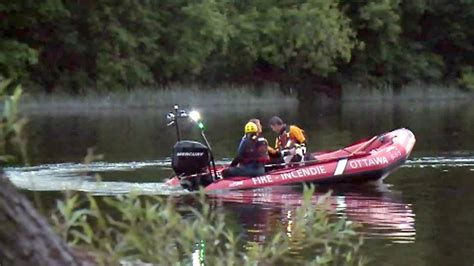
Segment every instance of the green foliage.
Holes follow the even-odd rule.
[[[461,76],[458,81],[460,85],[461,86],[471,91],[474,91],[474,68],[469,66],[462,69],[461,74]]]
[[[27,75],[27,67],[31,65],[36,64],[38,60],[37,51],[31,48],[27,45],[23,43],[19,42],[15,40],[2,39],[0,42],[0,77],[3,76],[12,79],[16,80],[21,78]]]
[[[0,3],[0,75],[19,81],[28,81],[41,86],[49,93],[61,88],[77,94],[89,90],[123,90],[173,81],[187,82],[212,81],[228,82],[257,80],[261,78],[279,81],[328,80],[343,76],[364,84],[384,84],[403,85],[413,81],[437,82],[453,80],[461,76],[462,67],[474,65],[474,28],[474,2],[465,0],[446,1],[408,0],[339,1],[335,0],[244,1],[210,0],[189,1],[185,0],[141,1],[121,0],[112,2],[101,0],[92,2],[51,0],[34,2],[23,0]]]
[[[390,70],[386,68],[392,67],[397,55],[398,45],[400,34],[402,30],[400,23],[400,12],[399,8],[400,0],[378,0],[376,1],[346,1],[350,12],[349,15],[352,19],[357,32],[357,39],[361,42],[360,49],[356,54],[356,58],[350,71],[355,74],[356,79],[360,78],[362,82],[372,83],[371,77],[390,75]]]
[[[15,157],[9,154],[7,150],[7,143],[11,143],[19,149],[23,160],[26,160],[26,140],[24,134],[24,128],[27,122],[27,119],[19,116],[18,107],[23,91],[20,85],[13,86],[11,80],[4,80],[0,82],[0,101],[3,101],[3,110],[0,122],[0,162],[10,162],[15,160]]]
[[[247,248],[243,247],[244,241],[240,239],[236,231],[230,228],[225,215],[214,211],[205,201],[204,193],[197,198],[198,207],[178,205],[173,198],[141,197],[130,195],[104,198],[102,205],[91,195],[83,197],[78,194],[58,203],[57,210],[52,219],[58,232],[71,243],[92,251],[103,264],[116,264],[120,261],[140,261],[167,265],[190,264],[193,256],[197,256],[203,265],[273,265],[292,264],[296,262],[321,265],[359,265],[363,263],[359,249],[362,240],[354,233],[354,225],[342,219],[335,221],[330,220],[322,199],[315,207],[310,201],[314,188],[304,191],[304,203],[297,209],[290,235],[282,228],[263,244],[251,243]],[[299,258],[293,254],[296,249],[301,254],[311,254],[306,258]]]
[[[241,64],[248,67],[257,62],[263,62],[279,68],[294,72],[305,71],[324,76],[336,70],[336,63],[349,61],[351,57],[351,51],[355,44],[354,35],[349,25],[350,21],[339,9],[336,1],[313,0],[311,1],[268,1],[256,3],[254,7],[243,6],[231,18],[235,29],[234,36],[231,40],[230,59],[234,61],[234,66]]]
[[[49,41],[49,38],[52,33],[48,32],[50,24],[55,22],[59,18],[67,15],[67,11],[63,7],[62,2],[58,0],[36,1],[21,0],[19,1],[3,1],[0,5],[0,76],[18,81],[25,79],[32,71],[32,65],[39,63],[39,50],[44,48],[44,43]]]
[[[355,53],[355,59],[347,72],[352,74],[353,78],[364,83],[402,85],[413,81],[438,82],[458,75],[461,66],[474,64],[472,60],[474,49],[472,41],[474,31],[470,25],[474,18],[474,6],[471,1],[434,1],[418,0],[412,1],[390,0],[379,0],[375,1],[345,1],[349,11],[349,15],[357,29],[357,39],[364,43],[363,49]]]
[[[474,39],[474,29],[467,25],[474,23],[474,1],[456,0],[454,1],[440,1],[433,5],[430,5],[426,15],[430,16],[431,25],[425,27],[425,31],[427,42],[434,51],[441,55],[449,66],[447,70],[447,74],[458,74],[465,65],[474,66],[474,44],[472,40]]]
[[[361,6],[359,10],[361,23],[364,28],[378,35],[377,41],[387,43],[392,42],[396,42],[401,31],[400,22],[400,12],[398,11],[398,7],[400,3],[400,0],[378,0],[376,1],[370,1],[366,4]]]
[[[88,30],[93,39],[89,47],[94,53],[92,55],[95,60],[95,73],[90,73],[90,76],[97,75],[95,82],[98,88],[109,89],[132,88],[141,85],[148,85],[153,83],[153,75],[151,67],[159,54],[157,43],[158,41],[160,24],[156,21],[157,15],[152,11],[153,5],[147,1],[132,1],[124,0],[112,5],[100,0],[96,5],[91,5],[86,9],[90,16],[86,17]]]
[[[185,1],[162,1],[160,12],[165,19],[163,22],[162,40],[163,44],[162,47],[163,53],[158,61],[162,64],[157,68],[162,71],[161,75],[163,78],[182,77],[188,75],[196,75],[200,73],[204,67],[207,60],[212,53],[218,53],[226,49],[231,27],[224,13],[224,2],[215,0]]]

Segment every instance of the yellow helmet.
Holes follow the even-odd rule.
[[[244,130],[245,134],[252,133],[256,133],[258,132],[258,128],[256,124],[252,122],[249,122],[245,125]]]

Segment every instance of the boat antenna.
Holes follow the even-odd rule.
[[[181,140],[180,135],[178,120],[179,119],[175,119],[175,125],[177,137],[177,141],[180,141]],[[175,118],[178,117],[178,112],[179,108],[177,104],[174,105]]]
[[[166,117],[167,121],[167,126],[175,125],[177,137],[177,141],[181,141],[178,119],[179,118],[187,118],[188,116],[187,112],[184,110],[180,110],[178,105],[176,103],[174,106],[174,110],[173,112],[169,112]]]
[[[214,173],[213,178],[215,181],[217,178],[217,173],[214,156],[212,150],[212,149],[205,134],[204,129],[205,127],[203,122],[202,122],[200,114],[196,111],[191,111],[189,114],[189,118],[196,123],[198,127],[201,131],[201,135],[203,138],[205,142],[206,146],[209,150],[211,159],[212,169]]]

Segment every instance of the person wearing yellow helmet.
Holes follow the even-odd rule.
[[[256,123],[254,122],[249,121],[245,126],[244,128],[244,132],[246,135],[249,134],[257,134],[258,132],[258,127]]]
[[[262,126],[260,120],[256,118],[253,118],[251,119],[247,122],[252,122],[256,124],[257,126],[257,134],[260,136],[262,133]]]
[[[261,125],[259,128],[258,123],[249,121],[244,127],[244,132],[245,134],[239,145],[237,155],[233,160],[229,167],[222,172],[222,177],[224,178],[238,176],[256,176],[263,175],[265,171],[265,163],[270,160],[268,153],[268,143],[265,138],[259,136],[261,132]]]

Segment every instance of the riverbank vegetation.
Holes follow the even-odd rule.
[[[236,87],[229,85],[228,86],[222,85],[216,88],[204,88],[196,86],[184,86],[175,84],[164,87],[159,90],[148,88],[142,88],[131,91],[118,91],[102,92],[92,91],[79,95],[71,95],[64,92],[60,92],[52,94],[41,93],[37,94],[33,93],[27,94],[22,97],[21,110],[45,111],[58,110],[65,111],[92,110],[148,108],[171,108],[174,103],[179,104],[185,107],[193,107],[197,106],[202,107],[224,108],[261,107],[270,108],[273,106],[295,106],[297,102],[297,97],[295,92],[289,92],[285,93],[275,86],[267,86],[257,89],[253,87],[243,86]]]
[[[250,242],[245,235],[224,213],[212,209],[205,199],[204,194],[187,199],[172,197],[166,199],[158,197],[129,195],[115,197],[97,198],[82,194],[71,195],[63,201],[59,201],[52,220],[58,233],[72,245],[81,250],[87,251],[103,265],[141,262],[165,265],[183,264],[188,265],[290,265],[298,264],[315,265],[362,265],[366,262],[359,250],[363,242],[354,230],[357,226],[344,219],[331,220],[328,210],[328,206],[324,196],[315,204],[310,201],[315,187],[305,189],[302,204],[296,211],[288,225],[281,225],[262,243]]]
[[[365,87],[391,86],[395,90],[416,81],[431,84],[447,84],[473,91],[474,40],[474,2],[462,0],[449,1],[403,0],[351,1],[346,0],[264,1],[234,1],[218,0],[180,1],[116,1],[113,5],[106,1],[71,1],[49,0],[40,2],[12,1],[0,3],[0,75],[22,83],[32,92],[33,88],[50,93],[64,92],[78,94],[90,91],[126,91],[143,87],[158,88],[165,84],[176,82],[192,84],[256,84],[274,82],[284,87],[295,86],[298,92],[321,90],[335,97],[341,97],[341,87],[347,84]]]

